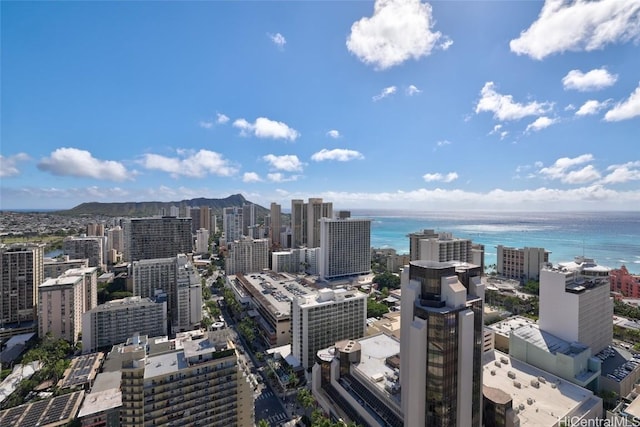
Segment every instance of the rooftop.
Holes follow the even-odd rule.
[[[59,286],[73,285],[83,280],[81,276],[61,276],[57,278],[47,278],[38,288],[43,288]]]
[[[392,394],[385,391],[385,386],[389,385],[390,387],[398,382],[398,373],[386,363],[387,359],[400,354],[400,340],[386,334],[380,334],[378,335],[362,338],[356,341],[360,345],[361,351],[360,362],[353,365],[353,369],[358,373],[369,380],[370,384],[378,388],[380,393],[389,395],[399,406],[400,402],[400,393]]]
[[[239,274],[236,276],[253,298],[259,300],[263,306],[272,312],[276,318],[290,316],[290,303],[293,298],[314,294],[314,290],[304,285],[301,280],[297,279],[295,276],[272,272],[263,273]]]
[[[487,352],[483,356],[483,385],[504,391],[510,395],[513,401],[513,408],[518,414],[521,427],[530,426],[556,425],[559,419],[569,415],[579,417],[594,407],[602,405],[602,401],[590,391],[532,366],[512,358],[496,350]]]
[[[93,392],[86,396],[78,414],[78,418],[100,413],[112,409],[122,406],[122,394],[119,388],[112,388],[103,391]]]
[[[486,328],[490,329],[497,334],[505,336],[510,336],[511,332],[523,326],[528,325],[534,325],[537,323],[531,319],[521,316],[513,316],[500,321],[486,326]]]
[[[512,334],[543,350],[554,354],[559,353],[569,355],[574,354],[578,354],[588,349],[589,348],[578,342],[570,343],[556,336],[542,330],[540,330],[538,325],[534,323],[526,325],[511,331]]]
[[[65,372],[63,377],[59,383],[61,388],[65,388],[82,385],[90,382],[94,380],[104,357],[104,353],[92,353],[72,358],[70,366]]]

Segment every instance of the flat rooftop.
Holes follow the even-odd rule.
[[[8,426],[33,427],[51,425],[65,425],[75,418],[84,396],[84,390],[72,393],[39,401],[25,404],[2,411],[0,411],[0,425]]]
[[[245,287],[252,297],[261,301],[264,306],[271,310],[276,317],[290,316],[290,302],[295,298],[315,294],[315,290],[304,285],[302,281],[294,276],[281,273],[269,272],[263,273],[254,273],[236,276]]]
[[[588,348],[582,344],[578,343],[570,343],[556,336],[539,329],[538,325],[534,323],[533,324],[525,325],[512,331],[511,333],[545,351],[554,354],[559,353],[568,355],[580,353]]]
[[[103,353],[92,353],[72,358],[70,366],[65,372],[63,377],[59,384],[60,388],[65,388],[83,385],[92,382],[95,378],[100,368],[104,355]]]
[[[113,388],[102,391],[92,392],[86,396],[78,414],[78,418],[100,413],[112,409],[117,408],[122,406],[122,394],[119,388]]]
[[[591,409],[602,405],[602,401],[590,391],[518,360],[511,358],[507,355],[495,350],[487,352],[483,355],[483,385],[506,392],[511,396],[513,409],[518,412],[521,427],[528,426],[553,426],[562,418],[569,415],[578,417]],[[537,382],[538,387],[534,386]]]
[[[508,337],[511,333],[513,331],[523,326],[528,325],[534,325],[537,323],[531,319],[521,316],[513,316],[500,321],[486,326],[486,328],[490,329],[496,333]]]
[[[385,334],[379,334],[373,336],[362,338],[355,341],[361,345],[361,355],[360,362],[353,365],[353,369],[369,380],[371,385],[375,385],[380,393],[387,395],[400,406],[400,393],[392,394],[388,393],[385,389],[385,385],[399,381],[398,373],[386,363],[387,358],[399,355],[400,351],[400,340]]]

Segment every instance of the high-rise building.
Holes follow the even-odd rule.
[[[309,198],[307,205],[307,213],[306,217],[307,221],[307,231],[306,246],[312,248],[320,246],[320,220],[324,218],[333,219],[333,204],[330,202],[323,202],[322,198]]]
[[[200,218],[201,220],[200,212],[200,208],[198,207],[191,207],[189,210],[189,216],[191,219],[191,231],[194,235],[195,234],[196,230],[200,228],[201,228]]]
[[[205,228],[199,228],[196,233],[196,245],[195,243],[196,248],[195,252],[199,254],[204,254],[209,252],[209,231]]]
[[[401,323],[401,359],[400,377],[404,420],[406,426],[441,426],[480,427],[482,423],[482,367],[484,286],[481,282],[481,270],[479,266],[465,263],[416,260],[411,262],[408,269],[404,270],[401,277],[402,290]]]
[[[321,289],[317,295],[299,297],[293,299],[291,307],[291,325],[292,329],[291,342],[292,353],[301,363],[306,370],[314,365],[315,356],[318,351],[343,340],[354,340],[364,336],[366,328],[366,307],[367,295],[356,290],[338,289]]]
[[[175,297],[176,305],[176,309],[172,317],[172,333],[191,330],[199,328],[202,318],[202,285],[200,276],[193,265],[189,261],[186,255],[180,254],[177,258],[177,270],[176,293]]]
[[[38,322],[39,336],[43,337],[49,333],[56,339],[63,339],[74,345],[78,340],[82,331],[82,316],[85,304],[84,287],[84,277],[80,274],[47,279],[39,287]]]
[[[66,237],[63,241],[63,252],[71,258],[76,259],[87,258],[88,260],[89,267],[97,267],[104,270],[105,268],[104,245],[103,247],[104,237],[97,237]]]
[[[371,225],[371,220],[350,218],[346,219],[335,219],[323,218],[319,220],[320,228],[320,249],[319,270],[322,279],[331,279],[371,273],[371,247],[370,243]]]
[[[191,253],[193,249],[191,229],[191,218],[159,217],[139,218],[124,220],[123,225],[124,239],[125,243],[124,260],[129,261],[173,257],[181,253]]]
[[[251,203],[247,203],[242,206],[242,212],[243,210],[242,219],[243,219],[242,226],[242,231],[243,235],[247,236],[251,236],[249,229],[256,225],[255,205]]]
[[[271,247],[277,248],[281,247],[280,237],[281,227],[281,205],[272,202],[270,206],[270,222],[269,235]]]
[[[592,354],[596,354],[611,344],[613,337],[613,302],[610,296],[610,290],[609,267],[600,266],[592,259],[578,256],[573,262],[560,263],[556,266],[550,264],[544,265],[540,272],[540,302],[539,325],[541,329],[562,339],[569,342],[577,341],[591,348]]]
[[[114,226],[116,227],[110,228],[107,232],[107,249],[111,250],[115,249],[117,252],[122,253],[124,252],[124,237],[122,227],[118,226]]]
[[[298,248],[306,246],[307,232],[307,226],[306,217],[307,213],[304,201],[300,199],[293,199],[291,202],[291,231],[292,235],[291,248]]]
[[[179,424],[184,425],[220,427],[234,426],[243,427],[253,427],[254,418],[252,387],[240,368],[236,349],[223,331],[210,331],[208,336],[201,339],[178,341],[157,353],[139,337],[117,350],[121,358],[122,374],[121,386],[122,394],[121,425],[124,427]]]
[[[123,343],[136,333],[151,336],[162,336],[167,335],[167,309],[166,302],[156,302],[150,299],[136,296],[110,301],[82,314],[82,341],[83,353],[89,353],[118,344]]]
[[[229,251],[225,259],[225,270],[226,274],[246,273],[258,272],[269,268],[269,243],[268,239],[257,239],[244,238],[232,242],[228,242]]]
[[[87,225],[87,233],[86,231],[87,236],[94,236],[101,237],[105,235],[105,228],[104,224],[96,223],[90,223],[88,224]]]
[[[69,269],[82,268],[88,267],[88,259],[85,258],[81,259],[72,259],[68,256],[63,256],[60,260],[60,258],[53,259],[49,258],[44,258],[44,278],[57,278]]]
[[[207,206],[201,206],[199,209],[199,217],[200,215],[199,225],[198,229],[203,228],[210,232],[211,230],[211,208]]]
[[[634,275],[629,272],[626,266],[622,265],[620,269],[615,269],[610,272],[611,291],[618,293],[627,298],[640,298],[640,275]]]
[[[431,229],[425,229],[419,232],[411,233],[408,236],[410,240],[410,259],[411,261],[423,259],[421,255],[420,248],[420,241],[423,239],[438,238],[438,233]]]
[[[549,252],[542,248],[538,248],[526,247],[522,248],[506,247],[502,245],[497,245],[497,261],[496,270],[498,275],[512,279],[523,280],[538,280],[541,266],[549,262]]]
[[[44,244],[26,243],[27,244],[0,245],[0,323],[1,337],[10,336],[30,331],[35,332],[37,327],[35,321],[37,317],[38,286],[44,282],[44,271],[43,264]]]
[[[83,280],[82,291],[84,302],[82,309],[83,313],[97,306],[97,296],[98,290],[97,285],[98,271],[97,267],[84,267],[80,268],[67,269],[61,276],[71,277],[72,276],[80,276]]]
[[[178,206],[172,205],[169,209],[169,216],[173,216],[176,217],[180,216],[180,210]]]
[[[243,209],[238,207],[228,207],[223,209],[223,230],[226,243],[232,242],[236,240],[240,240],[243,235]]]

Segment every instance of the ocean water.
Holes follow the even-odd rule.
[[[624,264],[632,274],[640,274],[640,212],[554,212],[550,213],[532,212],[499,212],[422,212],[359,210],[352,210],[352,217],[372,218],[371,243],[372,247],[387,247],[396,249],[400,253],[409,253],[409,241],[407,234],[425,229],[433,229],[437,232],[451,232],[455,237],[471,239],[475,243],[485,244],[485,265],[495,264],[496,260],[496,247],[500,245],[516,247],[542,247],[551,252],[549,258],[552,263],[570,261],[581,255],[595,259],[598,264],[612,268],[618,268]]]

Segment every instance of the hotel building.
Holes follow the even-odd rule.
[[[457,262],[441,262],[417,260],[411,262],[401,275],[402,294],[401,323],[401,351],[402,363],[400,373],[403,413],[406,426],[441,426],[480,427],[482,423],[482,371],[484,286],[481,282],[481,266]]]
[[[277,248],[282,247],[280,239],[281,225],[281,205],[272,202],[270,206],[270,222],[269,235],[270,243],[271,247]]]
[[[549,262],[549,254],[551,253],[543,248],[538,248],[526,247],[522,248],[506,247],[502,245],[497,245],[497,261],[496,270],[498,275],[507,278],[519,280],[538,280],[540,272],[541,266]]]
[[[247,273],[258,272],[269,268],[269,243],[268,239],[257,239],[243,238],[239,240],[228,242],[228,253],[225,259],[225,268],[226,274]]]
[[[356,290],[338,289],[322,289],[315,295],[303,295],[293,299],[291,306],[291,334],[292,353],[300,362],[306,370],[313,366],[316,353],[322,349],[343,340],[354,340],[364,336],[366,329],[366,307],[367,295]]]
[[[134,261],[172,257],[182,253],[191,253],[193,249],[191,229],[191,218],[161,217],[153,217],[149,218],[136,218],[123,221],[124,246],[124,261]]]
[[[320,239],[319,274],[322,279],[334,279],[344,277],[367,274],[371,272],[371,219],[337,219],[321,218],[319,222],[320,226]]]

